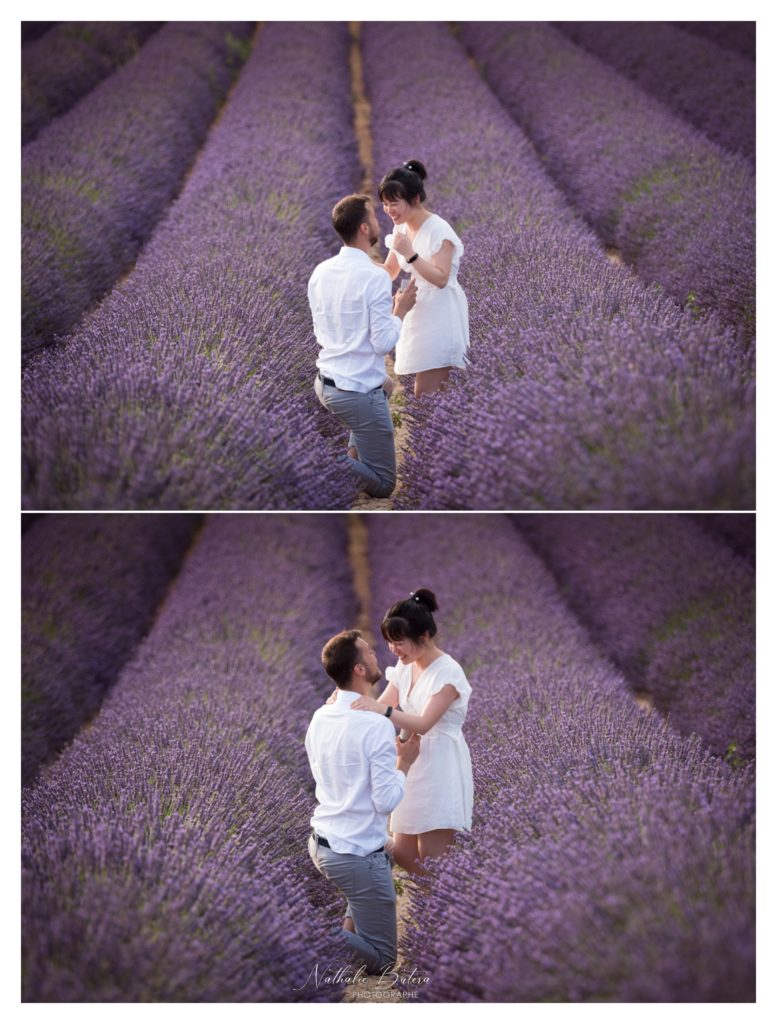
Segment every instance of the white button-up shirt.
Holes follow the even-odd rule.
[[[405,774],[396,768],[396,732],[389,719],[370,711],[353,711],[350,706],[361,696],[357,692],[338,690],[336,702],[321,707],[314,714],[305,737],[305,745],[316,785],[317,807],[310,821],[314,831],[325,838],[335,852],[364,856],[381,848],[388,838],[387,815],[401,802],[405,787]]]
[[[344,245],[337,255],[316,266],[308,284],[308,295],[316,338],[321,348],[317,364],[321,374],[334,380],[337,388],[365,393],[379,387],[386,377],[384,356],[397,346],[402,320],[392,313],[391,279],[387,272],[371,260],[367,253],[355,247]]]

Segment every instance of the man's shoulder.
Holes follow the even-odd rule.
[[[339,253],[338,253],[317,264],[310,277],[311,282],[315,278],[323,273],[325,274],[338,260]]]

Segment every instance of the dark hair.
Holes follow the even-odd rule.
[[[351,681],[355,665],[361,662],[362,655],[355,641],[363,636],[360,630],[354,629],[341,632],[333,637],[325,644],[321,654],[322,663],[328,675],[335,683],[338,688],[347,688]]]
[[[415,159],[406,162],[402,166],[391,171],[382,179],[378,188],[378,194],[381,201],[388,200],[403,199],[410,202],[417,196],[421,202],[426,201],[426,195],[423,183],[427,176],[427,172],[423,164]]]
[[[342,198],[334,207],[332,213],[332,222],[335,230],[343,241],[347,244],[353,241],[361,224],[367,220],[368,214],[368,206],[372,201],[370,196],[363,194],[355,194]]]
[[[386,641],[398,641],[406,639],[417,642],[425,632],[431,637],[436,636],[437,628],[432,613],[439,608],[435,596],[430,590],[423,588],[411,594],[409,598],[394,604],[386,613],[381,624],[381,634]]]

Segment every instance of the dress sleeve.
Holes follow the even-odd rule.
[[[454,255],[460,258],[463,254],[464,248],[462,241],[453,229],[446,221],[438,217],[433,226],[430,243],[430,257],[439,252],[444,241],[448,240],[452,242],[454,247]]]
[[[429,697],[439,692],[448,684],[453,685],[458,692],[460,697],[465,697],[471,694],[471,687],[461,666],[454,659],[449,659],[435,674],[430,686]]]
[[[402,271],[409,272],[413,268],[398,251],[393,250],[400,267]],[[385,236],[384,241],[387,249],[392,250],[392,247],[395,236],[398,232],[398,227],[395,227],[391,234]]]
[[[403,696],[403,690],[401,682],[402,672],[401,670],[402,666],[398,663],[397,665],[387,667],[385,671],[385,677],[390,684],[393,683],[397,690],[401,704]]]

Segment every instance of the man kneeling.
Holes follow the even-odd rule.
[[[416,735],[400,745],[391,722],[383,716],[351,713],[351,705],[361,696],[378,696],[375,692],[381,677],[375,654],[356,629],[336,634],[322,649],[322,663],[337,688],[337,700],[316,710],[307,732],[305,744],[316,785],[317,806],[311,820],[313,831],[307,846],[316,868],[336,885],[348,900],[343,928],[346,940],[370,973],[380,973],[395,962],[397,950],[396,896],[387,851],[387,815],[399,804],[404,794],[405,777],[420,751],[420,737]]]

